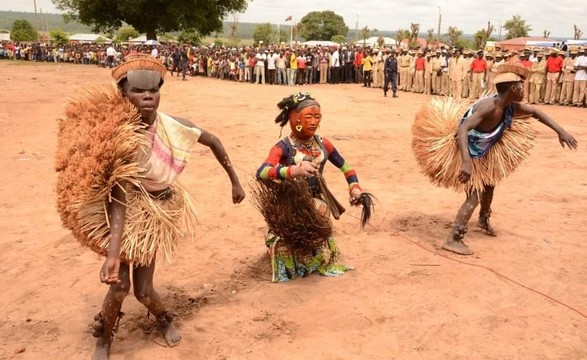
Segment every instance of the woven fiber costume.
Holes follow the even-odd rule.
[[[59,173],[57,184],[57,206],[64,226],[72,231],[77,240],[100,255],[107,255],[110,239],[108,213],[112,189],[124,183],[127,203],[126,216],[120,248],[121,261],[143,266],[149,266],[157,253],[162,253],[166,259],[170,260],[179,240],[184,234],[183,228],[190,233],[195,219],[195,214],[188,192],[175,181],[189,159],[191,147],[197,143],[201,130],[184,126],[171,117],[162,113],[157,113],[157,120],[150,126],[144,124],[138,111],[120,92],[115,85],[107,87],[90,86],[77,98],[71,101],[66,111],[66,117],[60,121],[56,157],[56,169]],[[135,76],[132,68],[157,70],[163,79],[165,68],[157,61],[141,56],[135,62],[130,55],[127,61],[113,70],[113,76],[117,83],[123,78]]]
[[[336,217],[345,210],[332,198],[322,177],[322,171],[327,161],[339,168],[344,175],[351,191],[355,188],[360,189],[357,176],[352,167],[348,164],[329,140],[314,134],[303,142],[297,134],[302,131],[301,126],[292,124],[292,133],[273,146],[268,157],[257,171],[258,186],[254,193],[254,203],[264,216],[269,228],[269,232],[265,239],[271,259],[273,273],[272,282],[281,282],[308,275],[316,271],[324,276],[339,276],[351,267],[337,263],[339,253],[332,232],[331,213]],[[283,110],[276,121],[283,126],[287,123],[290,110],[295,109],[299,111],[305,106],[320,106],[307,94],[297,94],[292,97],[284,99],[278,106]],[[318,166],[316,175],[305,178],[297,178],[292,175],[292,168],[306,160]]]
[[[462,161],[456,136],[458,127],[470,116],[474,113],[477,103],[469,107],[466,101],[448,97],[437,97],[428,102],[417,114],[412,129],[413,138],[412,147],[416,158],[422,170],[435,185],[467,192],[482,191],[486,185],[493,186],[513,172],[527,156],[532,147],[535,136],[530,119],[515,116],[513,104],[507,107],[501,123],[491,133],[481,133],[474,129],[468,132],[469,153],[474,162],[471,177],[467,183],[461,183],[458,179]],[[501,71],[506,81],[510,68],[501,66]]]

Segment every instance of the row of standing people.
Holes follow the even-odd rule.
[[[568,53],[551,48],[548,53],[535,49],[523,52],[501,53],[465,52],[464,56],[459,50],[453,52],[441,51],[423,53],[420,49],[418,52],[404,51],[397,57],[398,65],[398,89],[402,91],[476,99],[480,98],[484,92],[495,92],[494,78],[497,74],[497,68],[502,64],[520,64],[529,69],[532,74],[524,82],[526,96],[524,101],[534,104],[541,103],[580,106],[585,106],[587,79],[587,57],[583,48],[571,49]],[[385,64],[386,54],[375,54],[372,73],[373,87],[383,87],[385,79]]]

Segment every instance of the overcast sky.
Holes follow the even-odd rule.
[[[298,21],[310,11],[319,11],[330,10],[343,17],[350,31],[354,31],[358,19],[358,27],[376,28],[380,30],[394,31],[401,28],[409,29],[410,23],[420,23],[420,36],[426,36],[426,30],[434,28],[436,33],[438,25],[439,11],[442,15],[441,34],[445,34],[448,26],[455,26],[467,34],[472,34],[486,26],[489,20],[495,27],[494,35],[497,39],[499,33],[499,27],[518,13],[532,29],[529,35],[542,36],[545,29],[551,32],[549,36],[573,38],[573,25],[576,24],[584,33],[583,38],[587,38],[587,1],[583,0],[494,0],[482,1],[460,0],[372,0],[352,1],[330,0],[296,0],[292,1],[270,0],[254,0],[249,2],[247,10],[239,16],[239,21],[244,22],[281,24],[290,25],[285,20],[287,16],[292,15],[294,21]],[[0,10],[6,10],[34,12],[33,0],[0,0]],[[37,8],[45,12],[58,12],[50,0],[36,0]],[[505,37],[504,30],[501,37]]]

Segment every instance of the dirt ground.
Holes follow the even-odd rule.
[[[167,348],[154,327],[154,320],[131,294],[126,300],[111,359],[485,359],[587,359],[587,248],[584,243],[587,224],[587,110],[567,107],[542,107],[581,142],[578,151],[561,150],[555,133],[537,122],[538,137],[531,155],[517,171],[497,187],[492,220],[500,236],[494,239],[472,230],[466,237],[476,254],[466,258],[436,249],[464,196],[432,186],[420,172],[412,153],[410,128],[416,112],[429,96],[401,93],[399,99],[383,98],[381,89],[365,89],[357,85],[315,85],[307,87],[264,86],[195,78],[184,82],[169,76],[162,90],[161,111],[185,117],[222,138],[249,197],[240,205],[232,205],[228,178],[207,148],[198,148],[181,179],[194,196],[200,223],[195,240],[183,242],[173,264],[159,263],[155,277],[156,287],[174,313],[184,341],[176,348]],[[108,288],[98,280],[102,259],[77,243],[61,225],[55,206],[55,173],[53,167],[58,118],[63,116],[68,97],[75,96],[85,84],[110,82],[109,70],[90,66],[24,63],[0,62],[1,135],[0,182],[1,236],[0,359],[88,359],[95,344],[88,327]],[[266,223],[250,202],[250,185],[255,172],[279,137],[276,102],[296,90],[309,90],[321,103],[324,116],[319,134],[329,137],[356,170],[364,190],[379,198],[371,225],[359,230],[360,209],[351,207],[334,226],[343,261],[356,269],[338,278],[314,276],[282,284],[270,283],[271,272],[263,240]],[[330,164],[324,172],[332,191],[341,201],[348,199],[344,177]]]

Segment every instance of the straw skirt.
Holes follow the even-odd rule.
[[[483,157],[473,160],[472,176],[467,183],[461,183],[458,178],[462,162],[456,136],[458,124],[470,105],[465,101],[448,97],[435,97],[421,108],[417,114],[412,129],[412,148],[422,171],[434,185],[453,189],[457,191],[482,191],[485,185],[493,186],[512,173],[527,156],[533,145],[535,134],[529,118],[513,117],[512,127],[505,130],[502,136]]]
[[[101,255],[107,255],[110,240],[109,231],[108,209],[112,200],[110,196],[112,188],[124,182],[127,202],[120,257],[122,261],[147,266],[154,260],[157,253],[162,254],[165,259],[170,260],[177,246],[178,241],[185,233],[190,233],[195,222],[195,212],[187,192],[178,184],[171,187],[172,194],[164,199],[157,199],[144,190],[140,182],[140,169],[135,160],[139,147],[148,145],[145,127],[136,108],[119,94],[118,89],[113,85],[107,87],[91,86],[83,90],[81,94],[68,105],[65,118],[60,120],[55,165],[58,176],[56,189],[57,197],[57,208],[64,226],[69,229],[79,242]]]

